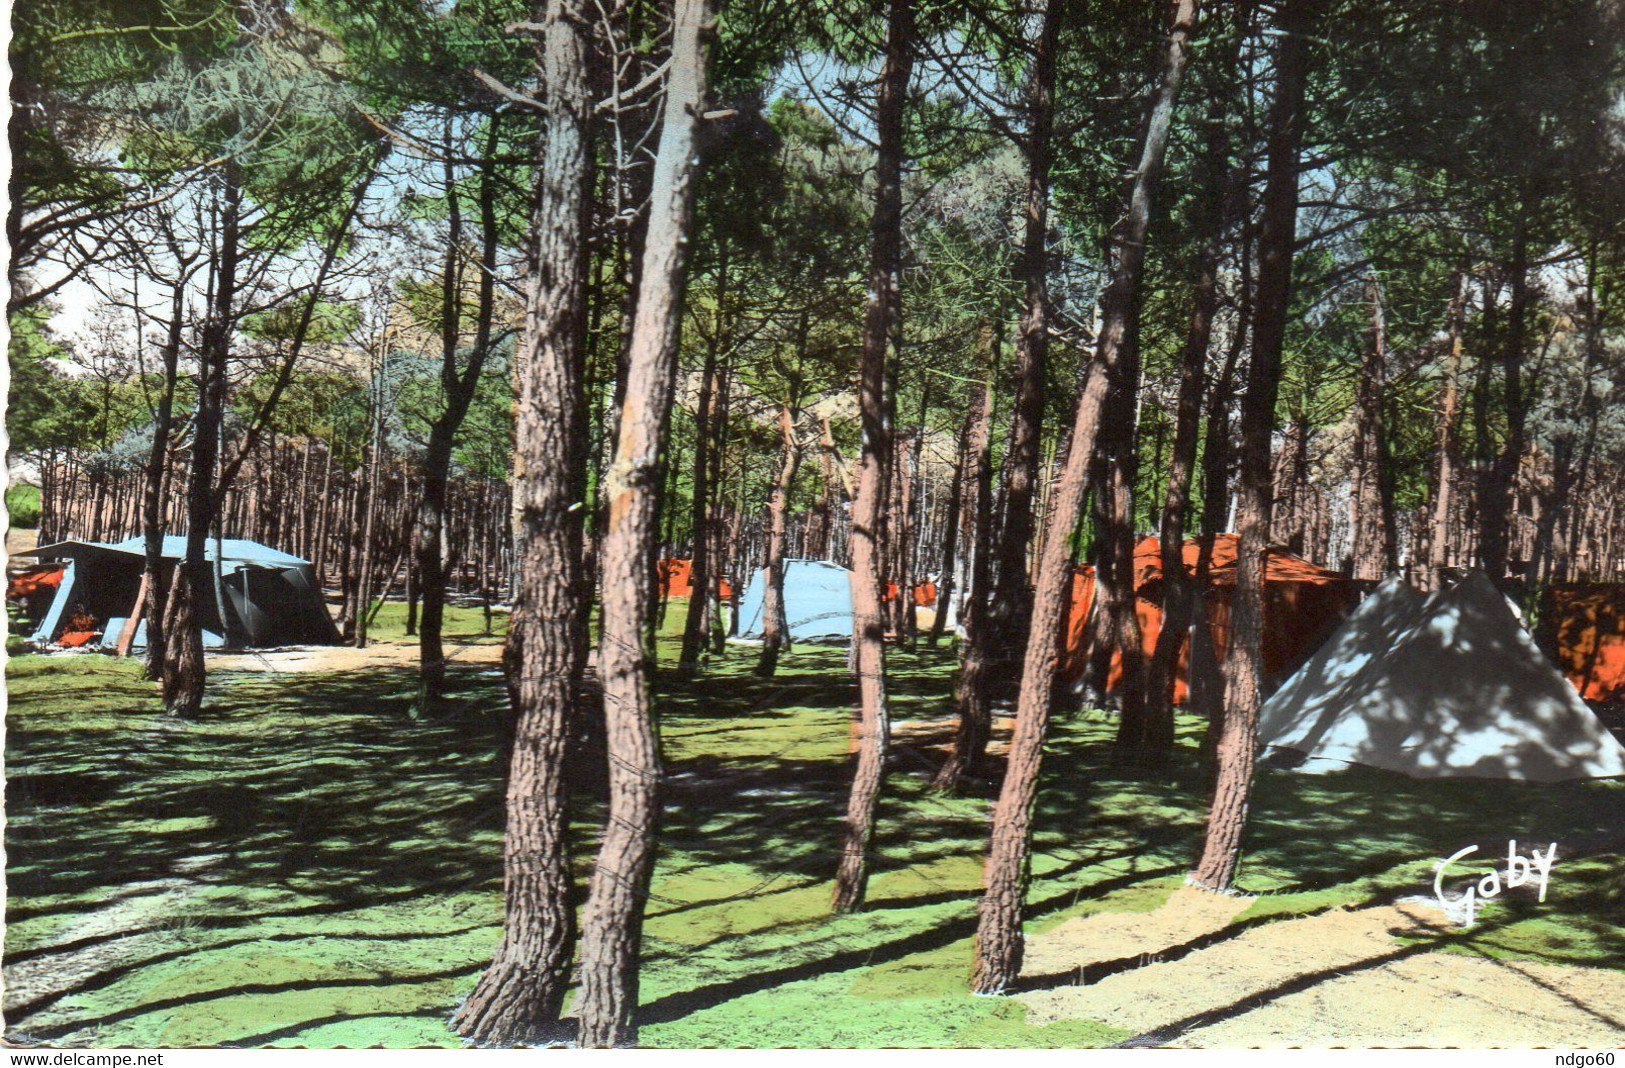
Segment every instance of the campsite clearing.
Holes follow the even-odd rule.
[[[86,657],[18,657],[11,666],[7,1025],[13,1038],[63,1044],[457,1045],[444,1021],[486,961],[500,921],[500,794],[494,742],[503,689],[493,663],[454,667],[451,716],[426,723],[408,718],[415,676],[409,670],[222,672],[200,720],[166,719],[130,662]],[[936,741],[952,732],[947,653],[894,656],[893,684],[900,729],[868,909],[852,916],[828,915],[828,883],[844,793],[850,685],[840,649],[802,647],[773,681],[753,678],[750,657],[730,657],[700,680],[662,675],[661,729],[668,759],[664,830],[647,925],[642,1042],[653,1045],[798,1046],[1109,1045],[1173,1025],[1193,1010],[1173,1002],[1131,1019],[1095,1004],[1057,1009],[1078,977],[1060,964],[1016,998],[974,998],[965,993],[990,785],[953,799],[928,792]],[[1445,954],[1550,984],[1608,1017],[1613,987],[1587,985],[1589,975],[1623,955],[1625,783],[1419,782],[1364,768],[1325,777],[1263,772],[1241,887],[1253,894],[1172,922],[1204,807],[1196,756],[1198,724],[1183,718],[1175,763],[1166,775],[1131,774],[1110,765],[1110,723],[1080,712],[1057,722],[1039,800],[1031,907],[1034,954],[1094,916],[1133,921],[1111,954],[1124,970],[1081,990],[1093,998],[1128,980],[1163,986],[1213,953],[1242,953],[1264,934],[1311,945],[1343,945],[1337,924],[1428,890],[1434,860],[1470,842],[1561,840],[1564,855],[1545,905],[1509,895],[1491,903],[1473,931],[1408,930],[1385,936],[1411,969]],[[1330,1044],[1342,1017],[1312,999],[1346,981],[1412,991],[1417,975],[1385,960],[1343,979],[1255,960],[1258,984],[1299,984],[1261,1008],[1238,1003],[1218,1022],[1230,1044]],[[585,876],[600,812],[590,801],[577,810],[577,873]],[[1522,1033],[1522,1043],[1573,1043],[1561,1018]],[[1369,960],[1375,934],[1362,926],[1344,948]],[[116,775],[101,757],[110,749],[128,754]],[[1218,1032],[1196,1030],[1168,1042],[1202,1042]]]

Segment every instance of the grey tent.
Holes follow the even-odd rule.
[[[340,637],[329,616],[313,566],[308,561],[252,541],[224,538],[219,544],[220,599],[205,595],[198,600],[206,646],[216,647],[226,644],[225,635],[236,645],[259,646],[339,643]],[[114,646],[132,615],[137,617],[145,548],[140,537],[117,543],[70,541],[40,547],[25,555],[64,562],[64,573],[55,597],[31,638],[42,643],[55,641],[74,612],[86,614],[97,621],[103,646]],[[171,571],[185,556],[185,537],[165,536],[161,555]],[[132,645],[145,645],[145,625],[137,620]],[[212,538],[206,542],[206,557],[213,565],[218,543]]]
[[[848,639],[852,635],[851,572],[832,561],[789,559],[784,562],[784,609],[792,641],[810,641]],[[758,569],[740,600],[738,636],[745,641],[760,640],[763,632],[763,611],[766,587],[766,569]]]
[[[1394,577],[1370,594],[1336,632],[1261,708],[1258,737],[1273,750],[1270,760],[1307,771],[1333,770],[1356,764],[1388,769],[1416,777],[1474,777],[1548,782],[1625,775],[1625,750],[1540,651],[1486,575],[1473,571],[1451,587],[1425,596]]]

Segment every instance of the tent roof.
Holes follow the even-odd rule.
[[[1349,580],[1338,572],[1322,568],[1280,547],[1269,547],[1266,557],[1266,581],[1324,584]],[[1210,567],[1211,581],[1218,586],[1234,584],[1240,537],[1232,532],[1215,536]],[[1137,544],[1134,553],[1136,588],[1162,579],[1162,572],[1159,541],[1156,537],[1146,537]],[[1200,553],[1200,538],[1191,538],[1184,542],[1182,554],[1187,574],[1194,575]]]
[[[1505,599],[1483,573],[1471,572],[1450,589],[1424,596],[1393,577],[1371,594],[1315,655],[1266,702],[1260,714],[1258,737],[1263,744],[1308,755],[1306,770],[1324,770],[1356,764],[1385,768],[1416,777],[1469,777],[1547,781],[1625,775],[1625,751],[1523,630]]]
[[[111,550],[112,546],[106,543],[81,540],[67,540],[11,554],[18,557],[33,557],[43,560],[53,560],[65,557],[73,557],[91,552]]]
[[[287,568],[307,565],[308,561],[253,541],[241,539],[225,539],[221,542],[222,560],[253,566]],[[27,553],[17,554],[43,558],[73,557],[101,552],[111,552],[139,556],[145,553],[144,539],[138,536],[116,543],[70,540],[39,547]],[[167,560],[183,560],[186,550],[186,537],[182,535],[166,535],[163,540],[162,557]],[[211,538],[205,541],[205,559],[215,560],[217,542]]]
[[[831,561],[792,558],[784,561],[784,608],[791,638],[797,640],[848,637],[852,629],[850,571]],[[761,635],[766,570],[759,568],[752,577],[739,603],[739,635],[744,638],[755,638]]]

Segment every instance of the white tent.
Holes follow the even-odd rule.
[[[852,632],[852,613],[849,571],[832,562],[789,558],[784,564],[784,604],[791,640],[849,639]],[[758,640],[762,637],[766,571],[760,568],[753,576],[740,601],[738,637],[745,640]]]
[[[1505,599],[1483,573],[1473,572],[1448,589],[1423,596],[1394,577],[1373,592],[1318,651],[1262,706],[1258,736],[1283,762],[1307,771],[1328,771],[1359,763],[1418,777],[1460,777],[1552,781],[1625,775],[1625,751],[1520,625]]]

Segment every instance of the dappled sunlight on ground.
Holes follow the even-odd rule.
[[[755,678],[749,654],[728,656],[694,679],[661,674],[661,729],[668,765],[660,853],[646,924],[642,1041],[654,1045],[1103,1045],[1130,1039],[1176,1019],[1118,1015],[1117,1009],[1047,1010],[1088,964],[1119,962],[1098,987],[1183,961],[1140,967],[1139,945],[1257,936],[1346,905],[1370,910],[1427,889],[1434,859],[1471,842],[1563,841],[1547,903],[1502,899],[1450,949],[1462,958],[1599,967],[1625,960],[1618,885],[1625,784],[1418,783],[1375,771],[1306,778],[1272,771],[1260,778],[1241,886],[1255,894],[1176,929],[1145,918],[1174,898],[1195,849],[1205,797],[1195,750],[1201,725],[1182,719],[1179,751],[1166,772],[1125,771],[1110,763],[1113,724],[1098,712],[1057,716],[1036,815],[1029,916],[1034,984],[1017,998],[971,998],[966,992],[991,780],[956,798],[930,793],[934,738],[951,727],[951,652],[893,653],[895,716],[906,722],[880,812],[868,909],[834,918],[826,910],[848,775],[850,685],[842,649],[800,646],[772,681]],[[6,1021],[12,1039],[70,1044],[456,1045],[444,1023],[495,945],[501,911],[499,719],[505,704],[496,665],[454,661],[449,714],[429,722],[410,718],[415,678],[408,665],[350,671],[214,672],[204,717],[189,723],[164,718],[133,663],[102,657],[21,657],[10,664]],[[600,809],[590,792],[577,798],[577,871],[588,873]],[[1120,916],[1131,934],[1079,949],[1077,931],[1114,929]]]

